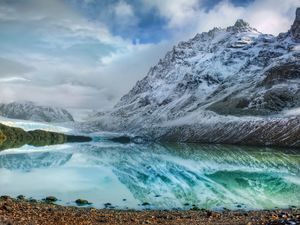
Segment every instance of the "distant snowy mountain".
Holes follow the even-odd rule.
[[[7,104],[0,104],[0,116],[16,119],[20,119],[27,120],[42,122],[65,122],[74,121],[73,117],[72,116],[67,110],[60,108],[58,108],[42,106],[37,105],[32,102],[23,102],[21,103],[15,102]]]
[[[296,139],[287,140],[286,134],[294,136],[300,134],[300,119],[292,117],[283,118],[282,114],[285,110],[294,109],[300,106],[300,7],[296,12],[296,20],[289,31],[275,36],[261,33],[242,20],[238,20],[234,25],[225,29],[215,28],[211,31],[198,34],[192,39],[186,42],[181,42],[166,54],[165,58],[161,59],[157,65],[151,68],[146,77],[137,83],[129,93],[123,96],[111,112],[96,115],[90,123],[95,129],[124,130],[156,139],[199,142],[260,144],[269,145],[300,145]],[[279,129],[274,133],[268,133],[272,129]]]

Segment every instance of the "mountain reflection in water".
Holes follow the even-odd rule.
[[[84,198],[92,202],[94,207],[103,208],[104,204],[108,202],[121,209],[126,208],[143,209],[141,208],[169,209],[176,208],[187,209],[195,205],[200,208],[213,209],[220,209],[224,208],[233,209],[241,208],[250,209],[267,209],[277,207],[300,206],[300,150],[295,150],[215,145],[183,144],[132,144],[124,145],[101,140],[96,142],[36,148],[27,146],[17,149],[0,152],[0,194],[15,196],[21,194],[39,199],[49,195],[54,195],[61,200],[58,204],[73,205],[75,199]]]

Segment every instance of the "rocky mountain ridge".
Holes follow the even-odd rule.
[[[42,106],[36,104],[28,101],[29,102],[14,102],[6,104],[0,104],[0,116],[1,116],[14,119],[19,119],[35,121],[40,122],[67,122],[74,121],[74,120],[71,114],[66,110],[65,109],[52,107]]]
[[[296,118],[284,118],[283,114],[286,110],[297,109],[300,105],[300,7],[296,11],[296,18],[290,30],[277,36],[262,34],[243,20],[239,20],[232,26],[225,28],[215,28],[208,32],[198,34],[187,42],[181,42],[166,54],[165,58],[161,59],[158,64],[151,68],[145,78],[137,82],[130,92],[123,96],[111,112],[98,114],[88,124],[95,129],[118,130],[141,134],[152,139],[179,141],[219,143],[241,143],[252,144],[251,139],[256,140],[255,128],[261,132],[267,132],[272,123],[278,130],[278,137],[263,138],[258,141],[253,141],[253,144],[274,145],[300,145],[293,140],[287,141],[284,135],[280,136],[282,127],[293,125],[293,131],[298,132],[300,124]],[[237,130],[243,130],[243,138],[238,138],[239,134],[234,135]],[[224,138],[212,138],[213,133],[218,133]],[[254,136],[249,139],[251,132]],[[290,137],[297,133],[290,133]],[[232,132],[227,131],[233,128]]]

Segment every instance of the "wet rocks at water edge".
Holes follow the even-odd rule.
[[[58,201],[58,199],[54,196],[49,196],[44,199],[42,200],[48,203],[54,203]]]
[[[116,207],[114,206],[110,203],[105,203],[104,206],[105,208],[114,209]]]
[[[25,200],[26,199],[24,195],[18,195],[17,198],[19,200]]]
[[[38,200],[37,200],[33,198],[29,198],[28,201],[31,203],[38,203]]]
[[[74,202],[79,206],[83,206],[90,205],[93,204],[88,201],[84,199],[78,199]]]
[[[146,202],[144,202],[140,205],[145,206],[150,206],[150,203]]]
[[[42,202],[32,203],[28,201],[20,201],[3,195],[0,199],[0,224],[37,224],[41,225],[60,224],[94,224],[117,225],[137,225],[144,224],[189,225],[225,224],[228,225],[263,225],[300,225],[300,210],[295,208],[283,210],[249,211],[246,212],[241,210],[237,211],[213,211],[201,210],[197,211],[189,210],[184,211],[180,210],[171,211],[149,210],[136,211],[130,210],[98,209],[90,208],[66,207]]]

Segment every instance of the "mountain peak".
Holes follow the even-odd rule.
[[[291,33],[293,38],[297,41],[300,42],[300,7],[296,9],[296,17],[294,22],[290,30]]]
[[[251,27],[250,27],[249,23],[246,22],[242,19],[238,19],[233,26],[227,27],[227,31],[230,32],[238,32],[236,33],[242,32],[257,31],[257,30]]]
[[[237,27],[250,27],[249,23],[245,22],[243,19],[239,19],[235,22],[234,26]]]

